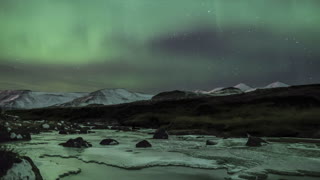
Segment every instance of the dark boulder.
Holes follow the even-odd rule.
[[[67,131],[63,130],[61,130],[60,129],[59,134],[64,134],[64,135],[68,134]]]
[[[9,132],[8,132],[6,127],[1,125],[0,126],[0,143],[3,142],[9,141],[10,140],[10,136]]]
[[[138,127],[132,126],[131,130],[132,128],[132,131],[136,131],[141,129]]]
[[[27,127],[28,132],[30,132],[32,134],[40,134],[40,129],[36,127]]]
[[[6,128],[0,128],[0,142],[15,141],[17,140],[22,141],[29,141],[31,140],[31,136],[29,132],[24,129],[15,129],[8,132]]]
[[[148,141],[144,140],[142,141],[140,141],[140,142],[136,144],[136,148],[145,148],[152,147],[152,146]]]
[[[153,139],[168,139],[169,136],[166,130],[164,129],[158,129],[154,134]]]
[[[6,175],[7,171],[12,168],[12,166],[16,163],[20,163],[22,162],[21,158],[20,158],[18,153],[15,152],[11,149],[5,146],[0,146],[0,179],[2,179],[2,177]]]
[[[91,128],[82,128],[79,130],[79,134],[88,134],[90,129]]]
[[[14,132],[17,136],[17,140],[27,140],[27,141],[31,140],[31,136],[30,131],[29,129],[28,129],[21,128],[17,129],[11,131]]]
[[[212,140],[207,140],[206,143],[206,145],[216,145],[217,143]]]
[[[268,143],[268,142],[258,137],[249,136],[248,139],[247,144],[246,142],[246,146],[254,147],[258,147],[262,145],[262,143]]]
[[[21,132],[20,134],[22,137],[21,141],[22,140],[30,141],[31,139],[31,134],[27,132]]]
[[[70,126],[74,129],[81,129],[81,126],[78,124],[75,123]]]
[[[25,173],[22,172],[22,174],[16,174],[16,176],[4,177],[6,175],[7,171],[11,169],[15,164],[19,164],[20,163],[24,160],[31,165],[31,169],[35,176],[35,180],[43,180],[39,170],[34,163],[29,157],[25,156],[20,156],[20,154],[19,154],[12,149],[5,146],[0,146],[0,179],[22,179],[22,177]],[[24,179],[29,177],[25,175]]]
[[[77,134],[77,131],[73,129],[71,129],[67,131],[69,135],[70,134]]]
[[[79,137],[75,139],[69,139],[67,142],[58,144],[61,145],[65,147],[83,148],[93,147],[92,146],[89,142],[88,142],[82,139],[84,138],[81,137]]]
[[[113,139],[105,139],[101,141],[100,144],[101,145],[118,145],[119,143],[119,142]]]

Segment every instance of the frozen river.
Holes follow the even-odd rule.
[[[88,180],[111,179],[144,180],[150,179],[155,180],[171,179],[178,180],[218,180],[231,179],[233,180],[251,178],[275,180],[282,179],[299,180],[297,179],[312,180],[320,180],[320,149],[319,144],[311,144],[297,143],[293,144],[285,143],[271,143],[261,147],[245,147],[246,139],[223,139],[210,136],[170,136],[169,140],[155,140],[150,138],[153,137],[147,133],[153,130],[143,130],[135,132],[117,132],[114,130],[97,130],[96,133],[81,135],[60,135],[56,132],[33,135],[31,141],[27,142],[14,142],[10,144],[20,152],[32,158],[40,170],[43,177],[47,180],[53,180],[59,178],[67,180]],[[58,144],[80,136],[91,143],[93,147],[84,149],[70,148],[66,148],[58,145]],[[101,140],[106,138],[112,138],[117,140],[121,144],[112,146],[103,146],[99,144]],[[152,148],[140,149],[135,148],[135,143],[145,139],[152,143]],[[209,139],[219,143],[216,145],[206,147],[205,142]]]

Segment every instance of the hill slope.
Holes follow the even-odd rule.
[[[252,92],[226,96],[194,97],[195,98],[142,101],[117,105],[75,108],[60,108],[11,111],[11,114],[18,115],[24,119],[31,119],[36,120],[40,119],[57,120],[62,119],[72,121],[83,122],[90,121],[117,122],[124,125],[133,126],[152,127],[154,128],[165,127],[173,133],[177,133],[188,132],[186,133],[196,132],[199,134],[212,134],[220,136],[246,136],[247,132],[255,135],[268,136],[320,137],[320,123],[319,119],[320,115],[320,85],[308,85],[304,86],[295,86],[282,88],[268,89],[259,89]]]

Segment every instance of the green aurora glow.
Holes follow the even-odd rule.
[[[140,91],[155,92],[173,89],[209,89],[220,85],[225,86],[240,82],[246,82],[250,85],[257,86],[279,80],[294,84],[313,83],[320,82],[319,73],[314,66],[319,65],[320,0],[247,0],[236,1],[218,0],[58,0],[0,0],[0,81],[1,89],[28,89],[54,91],[85,91],[111,87],[122,87]],[[213,36],[212,40],[206,41]]]

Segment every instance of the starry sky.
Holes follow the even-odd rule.
[[[228,87],[242,82],[252,86],[264,86],[275,81],[281,81],[291,85],[320,83],[320,0],[168,0],[10,0],[0,0],[0,89],[28,89],[40,91],[92,91],[104,88],[126,88],[130,90],[151,93],[175,89],[192,90],[200,89],[208,90],[221,86]]]

